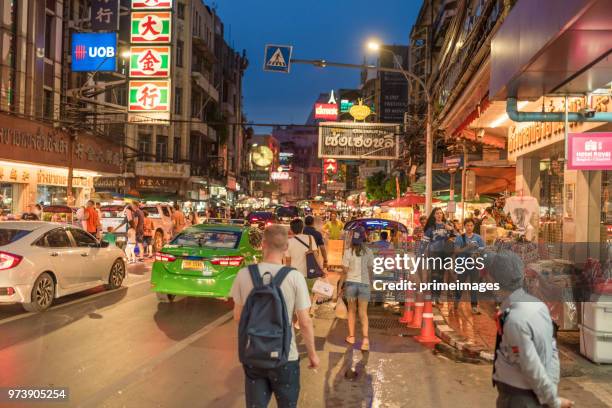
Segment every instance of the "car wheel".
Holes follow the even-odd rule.
[[[40,312],[48,309],[51,305],[55,296],[55,284],[53,279],[49,273],[43,273],[38,277],[34,283],[31,295],[31,302],[22,304],[24,309],[29,312]]]
[[[108,280],[108,284],[105,285],[105,288],[108,290],[116,289],[122,286],[123,281],[125,277],[125,266],[124,262],[120,260],[116,260],[113,264],[110,271]]]
[[[171,303],[175,301],[176,295],[157,292],[156,293],[157,300],[163,303]]]
[[[159,231],[156,231],[153,240],[153,250],[155,253],[161,250],[164,244],[163,233]]]

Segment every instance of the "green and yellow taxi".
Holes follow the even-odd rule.
[[[261,249],[262,233],[259,229],[248,226],[223,224],[198,224],[185,229],[161,249],[155,256],[151,278],[152,290],[156,292],[158,299],[165,302],[174,300],[175,296],[188,296],[207,297],[227,299],[236,275],[241,268],[252,263],[258,262],[261,258]]]

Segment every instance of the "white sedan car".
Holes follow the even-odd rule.
[[[90,234],[79,228],[56,223],[32,221],[17,221],[15,222],[0,222],[0,303],[21,303],[25,311],[36,312],[42,311],[50,307],[54,299],[102,285],[109,289],[114,289],[120,287],[126,274],[126,265],[124,251],[103,241],[99,242]]]

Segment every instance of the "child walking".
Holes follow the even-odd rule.
[[[136,263],[135,249],[136,245],[136,233],[135,228],[131,227],[128,229],[127,236],[127,242],[125,250],[126,255],[128,259],[128,264]]]

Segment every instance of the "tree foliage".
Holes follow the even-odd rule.
[[[385,174],[387,173],[381,171],[374,174],[366,179],[366,192],[369,199],[377,201],[385,201],[397,198],[396,183],[395,176]],[[405,192],[408,184],[407,178],[403,173],[399,176],[400,191],[401,193]]]

